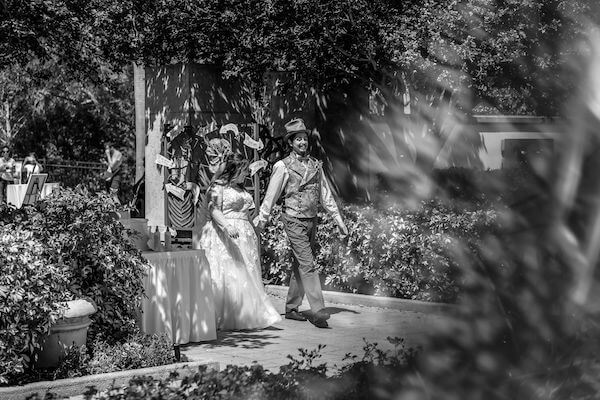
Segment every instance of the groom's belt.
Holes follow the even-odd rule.
[[[284,213],[285,217],[297,219],[302,220],[308,220],[313,219],[317,216],[315,215],[309,215],[296,213],[285,210]]]

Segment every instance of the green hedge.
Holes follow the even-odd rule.
[[[44,244],[29,231],[19,230],[17,225],[11,224],[0,225],[0,367],[0,385],[8,383],[14,376],[24,373],[30,364],[32,358],[52,324],[59,318],[63,309],[58,303],[66,298],[63,289],[67,286],[67,276],[58,265],[46,262],[43,256]]]
[[[494,229],[499,214],[492,209],[471,211],[455,209],[434,201],[422,202],[420,209],[412,210],[397,208],[378,210],[370,206],[342,206],[342,213],[350,233],[346,240],[341,240],[334,222],[324,213],[319,214],[319,225],[316,250],[318,268],[325,278],[324,283],[328,289],[430,301],[455,302],[459,291],[457,282],[459,269],[456,253],[458,249],[472,249],[481,235]],[[292,255],[280,217],[282,209],[275,207],[271,222],[262,233],[262,251],[263,276],[268,282],[276,284],[288,284]]]
[[[149,264],[126,237],[126,230],[114,216],[115,206],[106,194],[91,195],[85,188],[62,188],[33,207],[28,206],[18,210],[0,205],[0,238],[3,250],[0,254],[0,347],[0,384],[6,384],[11,376],[16,380],[30,366],[41,339],[47,332],[49,326],[59,315],[58,302],[78,298],[88,298],[97,305],[97,312],[93,315],[90,336],[100,335],[108,342],[121,343],[137,332],[136,319],[140,312],[143,293],[143,279]]]

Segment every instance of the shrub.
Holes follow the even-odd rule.
[[[63,189],[36,204],[35,209],[31,209],[25,224],[45,246],[46,260],[67,272],[69,284],[64,288],[75,297],[88,297],[97,304],[98,311],[91,317],[93,321],[92,330],[102,329],[106,337],[118,340],[133,332],[135,328],[135,319],[141,308],[141,301],[143,294],[143,278],[148,264],[131,242],[124,237],[126,230],[114,217],[116,207],[107,194],[103,193],[92,195],[86,189],[80,187]]]
[[[466,211],[453,209],[435,201],[424,202],[419,210],[389,209],[384,211],[368,206],[346,206],[341,210],[350,233],[346,242],[340,241],[336,224],[325,214],[319,213],[319,229],[317,235],[316,258],[318,267],[325,278],[325,287],[353,292],[364,292],[397,297],[422,300],[452,302],[458,296],[457,274],[459,269],[453,249],[456,241],[476,242],[482,233],[493,229],[497,219],[497,212],[490,210]],[[268,281],[275,283],[287,282],[292,260],[292,253],[284,232],[283,223],[280,218],[281,208],[275,208],[271,224],[262,232],[263,246],[263,265],[269,266],[262,271]]]
[[[67,276],[61,268],[44,257],[44,244],[30,232],[12,224],[0,224],[0,264],[1,268],[0,279],[0,384],[6,384],[17,375],[21,374],[28,368],[35,357],[35,353],[52,324],[59,318],[63,309],[59,302],[65,299],[64,289],[67,285]]]
[[[53,265],[68,277],[65,281],[55,282],[48,276],[48,284],[61,285],[63,292],[71,298],[90,298],[97,306],[98,310],[92,317],[91,336],[101,329],[106,340],[120,340],[135,332],[135,319],[139,313],[143,291],[143,280],[148,264],[139,251],[125,236],[133,233],[122,226],[115,217],[116,206],[108,195],[104,193],[92,194],[82,186],[75,188],[65,188],[38,202],[35,207],[25,207],[19,210],[5,207],[0,210],[1,223],[9,223],[17,230],[26,230],[34,233],[35,240],[40,244],[45,263]]]
[[[95,374],[157,366],[168,364],[176,362],[174,354],[172,342],[166,334],[156,335],[143,334],[138,332],[130,336],[123,343],[112,344],[98,337],[91,345],[92,356],[87,365],[88,373]]]
[[[11,384],[23,384],[31,382],[44,381],[79,377],[87,375],[113,372],[164,365],[176,362],[173,350],[172,343],[165,334],[157,335],[151,335],[138,332],[132,334],[119,343],[111,344],[97,336],[94,341],[88,341],[87,346],[71,346],[61,360],[56,368],[40,369],[31,369],[20,375]],[[181,361],[186,361],[184,354]]]

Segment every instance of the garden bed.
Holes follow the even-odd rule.
[[[180,378],[192,375],[197,372],[199,366],[203,366],[210,370],[212,369],[219,370],[219,363],[208,360],[200,362],[199,361],[178,363],[146,368],[134,369],[123,371],[90,375],[74,378],[35,382],[20,386],[0,387],[0,399],[5,400],[22,400],[29,396],[37,394],[44,397],[46,393],[52,393],[59,398],[77,396],[82,394],[86,391],[88,387],[94,387],[100,391],[105,391],[114,386],[124,386],[133,378],[137,376],[150,376],[158,380],[167,378],[171,373],[176,372]]]

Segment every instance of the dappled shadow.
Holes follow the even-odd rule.
[[[284,329],[273,326],[270,326],[263,329],[264,330],[281,331]]]
[[[243,349],[255,349],[262,348],[275,343],[272,339],[277,339],[281,336],[273,331],[280,330],[280,329],[271,327],[267,329],[261,330],[230,331],[224,332],[221,331],[217,332],[217,340],[208,342],[202,343],[203,347],[207,349],[229,347],[235,347]]]
[[[323,310],[330,314],[337,314],[342,312],[346,312],[354,314],[360,314],[360,312],[353,310],[345,308],[337,307],[325,307]]]

